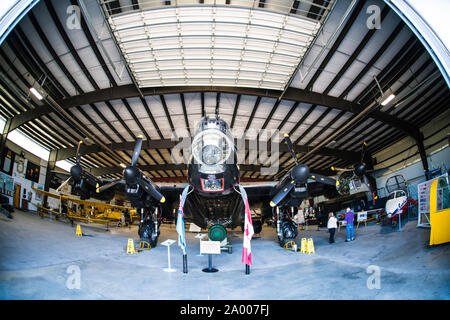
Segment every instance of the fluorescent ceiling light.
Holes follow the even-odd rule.
[[[126,168],[128,166],[124,165],[126,164],[120,163],[120,165],[122,168]]]
[[[42,100],[43,98],[43,97],[36,88],[32,87],[30,89],[31,94],[32,92],[33,94],[38,100]]]
[[[383,101],[381,103],[382,106],[385,106],[396,97],[394,96],[396,95],[392,94],[389,96]]]

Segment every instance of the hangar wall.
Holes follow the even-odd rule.
[[[374,167],[376,169],[390,167],[390,170],[376,179],[378,188],[384,187],[387,179],[392,176],[398,174],[402,174],[409,183],[411,187],[417,192],[416,187],[418,183],[425,181],[425,177],[420,157],[417,146],[412,138],[408,137],[401,140],[379,152],[373,155],[376,159],[377,163]],[[424,141],[429,167],[432,170],[441,167],[443,171],[450,169],[450,150],[448,134],[450,133],[450,110],[448,110],[421,128],[425,139]]]
[[[16,153],[16,158],[15,160],[11,177],[15,178],[14,179],[14,184],[21,184],[21,189],[20,206],[22,207],[23,192],[26,190],[27,196],[30,195],[28,209],[32,211],[37,211],[37,207],[31,203],[37,203],[42,204],[42,197],[36,195],[36,192],[31,189],[32,186],[36,188],[44,187],[47,165],[47,161],[43,160],[20,147],[15,144],[8,139],[6,142],[6,147]],[[24,158],[24,168],[27,168],[28,161],[40,166],[39,177],[39,182],[37,183],[32,181],[25,178],[25,170],[19,173],[18,168],[17,156],[23,152]],[[11,206],[13,203],[13,196],[8,196]]]

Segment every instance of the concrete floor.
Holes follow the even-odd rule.
[[[160,245],[153,249],[130,255],[126,254],[127,238],[137,239],[137,227],[105,230],[104,226],[82,225],[82,232],[88,236],[75,237],[75,228],[64,222],[50,222],[48,218],[42,219],[34,213],[15,210],[13,221],[0,214],[0,299],[203,299],[253,299],[297,300],[304,299],[450,299],[450,244],[427,248],[429,229],[416,228],[416,221],[409,221],[403,228],[404,232],[392,232],[391,228],[370,223],[366,228],[360,227],[354,242],[345,243],[345,228],[336,233],[336,243],[328,244],[328,232],[324,229],[317,231],[315,227],[300,231],[299,237],[313,237],[316,254],[308,255],[282,249],[278,245],[274,228],[265,226],[260,238],[252,240],[253,264],[250,275],[244,275],[244,266],[241,262],[242,250],[242,232],[237,229],[231,233],[229,239],[233,245],[233,254],[223,253],[213,258],[213,266],[219,269],[218,273],[210,274],[200,271],[208,265],[207,256],[199,256],[199,240],[195,238],[195,234],[187,232],[189,274],[182,274],[182,251],[175,243],[171,248],[171,263],[176,272],[168,273],[162,270],[167,267],[167,248]],[[174,225],[163,225],[159,243],[167,239],[178,239]],[[380,269],[379,288],[368,289],[374,274],[366,272],[369,265],[374,265]],[[72,276],[73,268],[80,270],[80,289],[71,289],[67,285]]]

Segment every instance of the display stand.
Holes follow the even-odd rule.
[[[358,212],[357,215],[357,226],[356,230],[360,229],[359,228],[359,225],[362,221],[364,224],[366,230],[367,226],[367,212],[365,211],[361,212]]]
[[[170,239],[167,240],[161,243],[161,245],[167,246],[168,250],[168,268],[164,268],[163,271],[166,272],[175,272],[176,270],[171,268],[170,253],[170,246],[177,241]]]
[[[221,252],[221,242],[219,241],[200,241],[200,250],[201,254],[204,253],[208,255],[208,268],[205,268],[201,271],[208,273],[214,273],[219,271],[219,270],[212,267],[212,255],[215,254],[220,254]]]
[[[200,239],[200,243],[202,240],[206,235],[207,234],[198,233],[200,234],[198,234],[194,237]],[[195,255],[197,256],[205,256],[200,252],[200,254]]]
[[[206,268],[202,269],[203,272],[210,273],[214,273],[220,271],[217,269],[212,267],[212,254],[208,254],[208,268]]]
[[[401,224],[401,212],[399,212],[398,215],[398,227],[397,232],[401,232],[402,231]]]
[[[347,226],[345,225],[347,224],[345,220],[340,220],[342,221],[338,221],[338,229],[337,231],[339,232],[341,227]]]

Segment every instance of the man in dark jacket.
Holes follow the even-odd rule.
[[[354,214],[349,207],[348,209],[347,207],[347,211],[345,216],[346,226],[347,235],[346,242],[352,241],[355,239],[354,236],[354,224],[353,226],[354,218]]]

